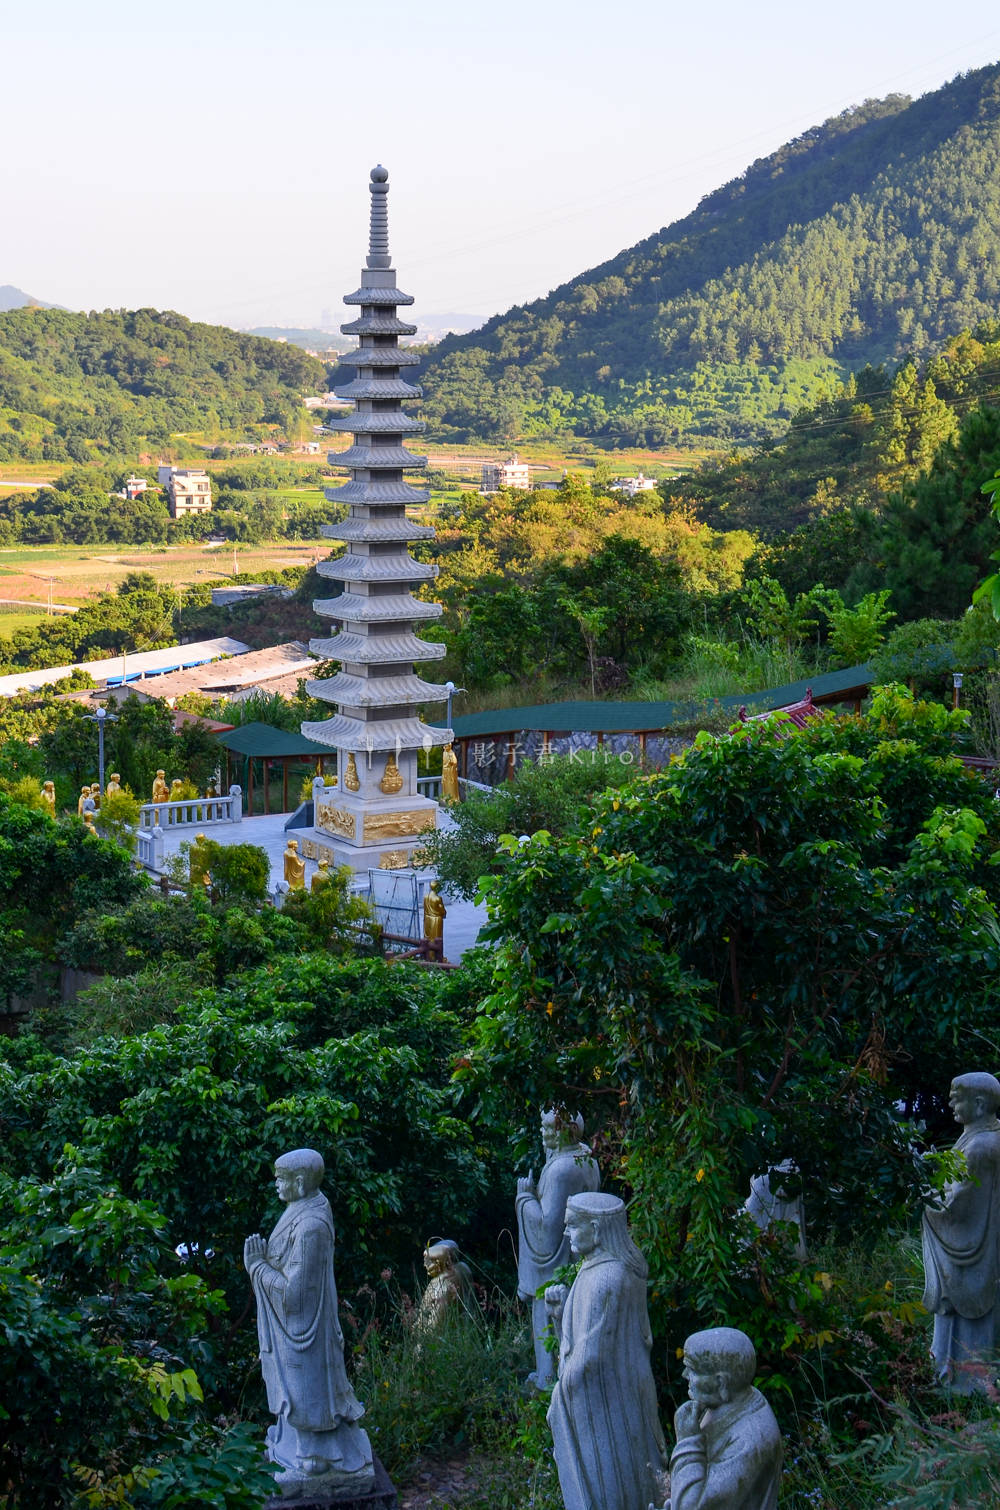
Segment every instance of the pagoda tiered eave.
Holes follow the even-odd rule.
[[[353,321],[340,325],[341,334],[352,335],[372,334],[379,335],[411,336],[417,333],[417,326],[405,323],[394,316],[379,312],[363,315]]]
[[[342,623],[352,621],[360,623],[386,623],[422,619],[435,619],[442,616],[443,610],[440,604],[421,601],[408,594],[371,597],[344,593],[337,598],[313,600],[313,609],[320,616]]]
[[[393,752],[398,748],[414,750],[428,746],[442,746],[452,741],[452,730],[429,725],[415,716],[402,718],[361,721],[340,714],[321,722],[303,722],[301,732],[305,737],[332,748],[339,748],[355,754],[368,752]]]
[[[405,518],[388,519],[351,517],[338,524],[320,526],[320,532],[324,537],[347,542],[369,543],[414,542],[435,537],[433,527],[417,525]]]
[[[375,556],[346,554],[337,558],[317,563],[316,570],[321,577],[346,582],[385,583],[400,583],[430,581],[437,577],[440,568],[435,564],[418,562],[406,552],[396,551],[389,554]]]
[[[414,304],[414,298],[394,287],[383,287],[364,284],[361,288],[344,297],[343,302],[349,305],[375,305],[406,306]]]
[[[340,365],[353,366],[360,369],[382,367],[390,367],[419,366],[421,358],[411,351],[388,346],[362,346],[339,357]],[[340,390],[335,388],[334,392],[339,396]]]
[[[384,468],[396,470],[426,467],[427,457],[415,455],[402,446],[387,445],[367,447],[356,444],[341,452],[331,452],[328,459],[332,464],[360,469],[377,470]]]
[[[319,658],[353,664],[383,665],[400,664],[442,659],[448,652],[444,644],[422,640],[412,632],[360,635],[345,630],[331,638],[314,638],[309,643],[310,651]]]
[[[351,414],[330,418],[325,427],[328,432],[347,431],[360,435],[382,433],[399,435],[422,433],[426,427],[425,422],[399,412],[359,410]]]
[[[342,671],[329,678],[306,681],[306,689],[309,695],[324,701],[364,708],[385,707],[428,702],[435,703],[446,702],[449,694],[446,686],[426,682],[413,672],[372,678],[358,676]]]
[[[429,491],[415,488],[401,479],[387,481],[381,478],[371,479],[356,478],[341,487],[325,489],[326,499],[334,504],[376,506],[423,504],[429,500]],[[336,465],[336,453],[332,453],[328,459],[331,465]]]
[[[378,400],[392,399],[409,400],[422,398],[422,386],[415,384],[411,384],[400,378],[393,378],[376,374],[371,379],[356,379],[349,384],[337,390],[340,398],[353,400],[368,399]]]

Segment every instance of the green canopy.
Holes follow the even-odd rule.
[[[276,759],[283,756],[330,756],[332,752],[330,748],[311,740],[300,734],[287,731],[256,721],[215,735],[219,742],[233,753],[254,758]]]

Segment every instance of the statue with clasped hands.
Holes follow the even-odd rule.
[[[330,1204],[319,1189],[325,1169],[320,1154],[302,1148],[281,1156],[274,1165],[276,1192],[287,1208],[267,1240],[255,1233],[246,1239],[243,1258],[256,1296],[260,1356],[269,1407],[278,1419],[267,1431],[267,1456],[277,1467],[275,1482],[284,1498],[359,1495],[368,1493],[375,1481],[372,1452],[367,1434],[358,1424],[365,1412],[347,1380],[333,1263],[335,1234]]]

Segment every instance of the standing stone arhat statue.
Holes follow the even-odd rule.
[[[570,1239],[566,1227],[566,1208],[569,1197],[600,1188],[600,1174],[588,1145],[582,1142],[583,1120],[577,1115],[561,1115],[553,1108],[542,1113],[541,1132],[546,1162],[536,1183],[533,1171],[517,1181],[516,1212],[519,1239],[518,1258],[518,1296],[532,1304],[532,1329],[536,1366],[528,1381],[539,1389],[546,1388],[553,1378],[553,1354],[544,1346],[549,1322],[546,1303],[539,1290],[550,1282],[556,1269],[570,1261]]]
[[[651,1338],[646,1299],[647,1264],[628,1233],[624,1202],[609,1193],[589,1192],[570,1197],[566,1207],[566,1226],[572,1249],[583,1261],[563,1305],[558,1373],[547,1416],[553,1435],[554,1451],[565,1510],[645,1510],[657,1496],[658,1476],[665,1466],[665,1447],[657,1412],[656,1393],[650,1365]]]
[[[319,1188],[325,1170],[321,1156],[308,1148],[283,1154],[274,1164],[276,1190],[287,1208],[267,1240],[255,1233],[245,1240],[244,1259],[256,1299],[261,1364],[270,1409],[278,1419],[267,1431],[267,1458],[276,1465],[275,1482],[284,1498],[355,1499],[371,1492],[376,1478],[368,1435],[358,1424],[365,1412],[347,1380],[334,1270],[334,1227],[330,1204]]]
[[[664,1510],[721,1510],[725,1506],[744,1510],[776,1510],[781,1473],[782,1451],[780,1431],[770,1406],[753,1384],[757,1358],[750,1338],[736,1329],[721,1327],[690,1335],[684,1345],[684,1374],[688,1382],[689,1397],[675,1413],[676,1444],[670,1459],[670,1497]]]
[[[965,1158],[966,1177],[947,1184],[939,1203],[925,1206],[922,1223],[925,1280],[924,1307],[935,1315],[931,1353],[940,1379],[962,1394],[989,1387],[987,1373],[977,1360],[994,1352],[1000,1337],[1000,1123],[1000,1082],[990,1073],[967,1073],[953,1079],[949,1100],[956,1121],[963,1123],[963,1131],[953,1148]]]

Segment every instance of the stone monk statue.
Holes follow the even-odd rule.
[[[675,1413],[676,1445],[670,1459],[670,1495],[666,1510],[776,1510],[782,1461],[781,1435],[771,1407],[753,1384],[757,1359],[751,1339],[736,1329],[721,1327],[692,1334],[684,1344],[684,1375],[688,1382],[689,1398]]]
[[[553,1354],[544,1346],[549,1319],[544,1296],[536,1293],[551,1280],[556,1269],[570,1261],[570,1237],[565,1229],[567,1200],[574,1195],[599,1189],[600,1175],[588,1145],[582,1142],[583,1120],[577,1115],[560,1116],[553,1108],[542,1113],[541,1134],[546,1160],[537,1183],[533,1172],[517,1181],[516,1212],[519,1239],[518,1262],[518,1296],[532,1304],[532,1328],[536,1367],[527,1381],[540,1389],[548,1387],[553,1377]]]
[[[994,1351],[1000,1338],[1000,1124],[1000,1082],[990,1073],[967,1073],[953,1079],[949,1100],[955,1118],[964,1128],[954,1148],[965,1157],[967,1177],[947,1184],[940,1203],[924,1207],[922,1226],[925,1290],[922,1304],[935,1315],[931,1353],[940,1379],[962,1394],[987,1388],[989,1381],[984,1370],[974,1367],[977,1357]]]
[[[589,1192],[570,1197],[566,1207],[566,1227],[573,1251],[583,1261],[563,1306],[558,1372],[547,1416],[553,1435],[555,1457],[565,1510],[645,1510],[657,1495],[657,1476],[665,1466],[666,1456],[650,1362],[651,1337],[646,1300],[647,1264],[628,1233],[624,1202],[608,1193]]]
[[[367,1494],[375,1482],[372,1453],[367,1433],[357,1424],[365,1413],[346,1378],[333,1262],[335,1235],[330,1204],[319,1189],[325,1169],[320,1154],[302,1148],[281,1156],[274,1165],[276,1192],[287,1208],[266,1242],[259,1233],[246,1238],[244,1260],[256,1298],[261,1363],[269,1407],[278,1419],[267,1431],[267,1456],[277,1467],[275,1482],[286,1498],[357,1497]]]

